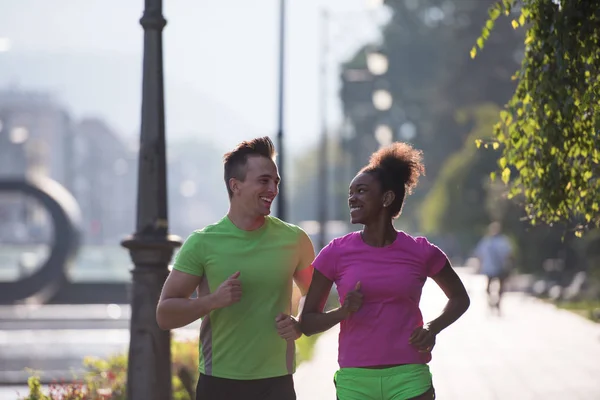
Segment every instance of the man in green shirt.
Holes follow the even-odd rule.
[[[295,371],[295,342],[301,335],[296,318],[291,316],[291,299],[294,280],[304,297],[310,285],[314,249],[309,237],[301,228],[270,216],[271,205],[278,192],[279,179],[273,143],[267,136],[242,143],[224,156],[224,176],[230,200],[229,212],[220,221],[192,233],[186,240],[176,257],[173,269],[165,283],[157,309],[157,322],[162,329],[176,329],[201,318],[199,376],[196,399],[209,400],[243,399],[248,400],[296,400],[292,375]],[[196,289],[198,294],[197,298],[189,299]]]

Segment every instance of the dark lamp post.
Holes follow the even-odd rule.
[[[137,211],[136,232],[121,243],[128,249],[134,264],[131,306],[130,339],[127,382],[127,400],[167,400],[172,398],[171,376],[170,332],[161,330],[157,325],[155,312],[162,287],[169,272],[168,266],[175,249],[181,245],[181,238],[168,234],[164,100],[162,46],[162,30],[167,23],[162,14],[162,0],[145,0],[145,8],[140,23],[144,30],[144,43],[141,126],[139,156]]]

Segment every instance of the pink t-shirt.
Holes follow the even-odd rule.
[[[431,352],[421,353],[407,341],[415,328],[423,325],[423,320],[419,305],[423,286],[427,278],[435,275],[446,265],[447,257],[440,249],[422,237],[415,238],[403,232],[399,232],[395,241],[388,246],[380,248],[373,247],[364,243],[358,231],[333,240],[321,250],[312,265],[325,276],[336,284],[342,305],[347,292],[355,288],[356,283],[360,280],[363,296],[363,304],[360,310],[341,323],[338,360],[340,367],[362,367],[380,365],[407,364],[423,364],[431,361]]]

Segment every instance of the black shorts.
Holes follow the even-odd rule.
[[[196,400],[296,400],[296,395],[292,375],[287,375],[279,377],[251,380],[238,380],[215,377],[201,374],[199,378],[196,390]]]

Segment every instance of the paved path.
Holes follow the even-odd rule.
[[[461,273],[472,299],[472,306],[464,317],[440,335],[430,363],[439,400],[600,400],[600,324],[595,324],[569,312],[556,309],[552,306],[520,294],[511,293],[506,296],[503,317],[498,317],[490,314],[486,306],[483,277]],[[295,379],[299,400],[332,400],[336,398],[331,378],[337,368],[337,328],[323,334],[316,344],[315,357],[310,361],[300,366]],[[431,319],[444,307],[445,297],[432,281],[425,285],[421,306],[426,320]]]

